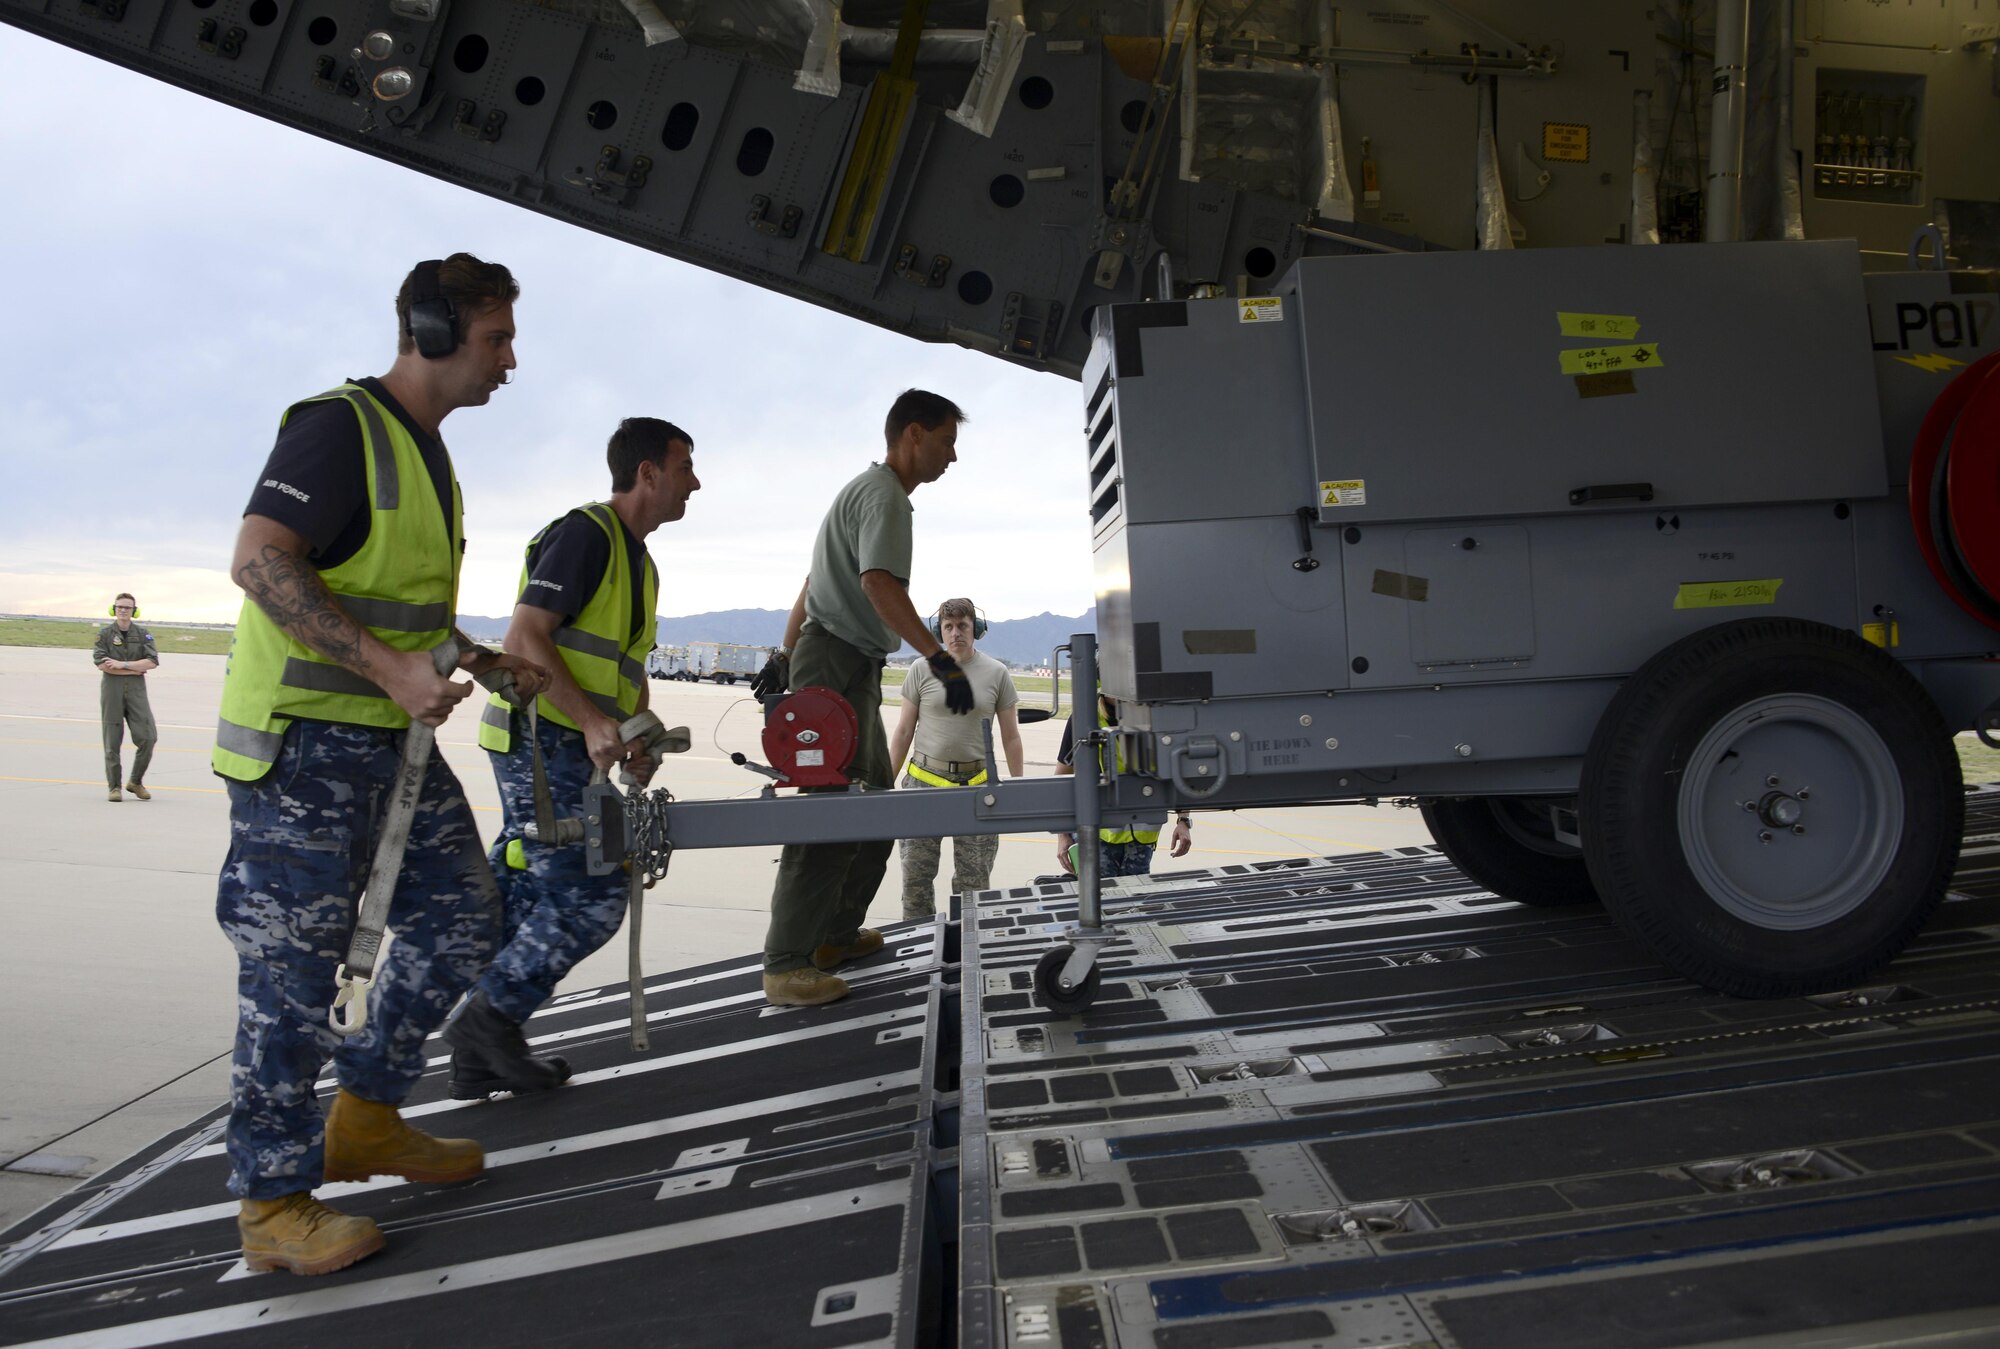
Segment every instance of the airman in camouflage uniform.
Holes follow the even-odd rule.
[[[625,742],[620,726],[649,702],[644,661],[655,645],[658,575],[644,542],[659,525],[682,518],[699,481],[692,468],[692,441],[679,427],[652,417],[624,420],[606,445],[612,495],[551,522],[528,543],[515,607],[505,641],[507,649],[550,670],[549,688],[535,704],[534,725],[552,805],[558,816],[576,816],[593,773],[620,765],[637,780],[647,781],[655,766],[642,741]],[[524,837],[534,818],[535,757],[528,714],[496,695],[485,708],[478,739],[490,756],[506,819],[491,856],[508,898],[504,946],[444,1038],[454,1048],[450,1092],[459,1099],[554,1088],[567,1079],[568,1067],[557,1057],[534,1058],[522,1028],[576,963],[609,941],[624,919],[628,881],[622,873],[590,876],[584,845],[538,842]]]
[[[233,635],[211,763],[228,784],[232,838],[218,884],[217,920],[238,954],[239,1019],[226,1145],[246,1267],[317,1276],[381,1250],[386,1238],[372,1219],[331,1210],[311,1194],[319,1183],[391,1175],[426,1184],[466,1180],[484,1168],[477,1141],[433,1137],[403,1121],[397,1108],[424,1069],[424,1042],[482,968],[498,937],[500,898],[460,785],[441,756],[428,759],[386,923],[395,940],[375,972],[364,1031],[341,1043],[328,1023],[332,1003],[411,727],[441,725],[474,687],[440,671],[434,657],[452,636],[463,547],[462,496],[438,428],[454,409],[485,404],[514,367],[512,302],[519,292],[508,269],[460,253],[413,268],[397,294],[398,356],[381,378],[353,380],[290,407],[244,513],[230,567],[246,597]],[[476,676],[503,669],[529,697],[546,683],[546,671],[518,657],[489,652],[459,637],[457,669]],[[340,1084],[322,1115],[316,1080],[331,1053]]]
[[[100,703],[109,801],[122,801],[121,782],[137,799],[150,800],[150,793],[143,784],[158,736],[147,693],[145,674],[159,664],[159,650],[150,632],[134,623],[138,607],[131,593],[119,593],[111,609],[116,620],[100,629],[94,644],[92,661],[102,672]],[[121,758],[124,730],[130,726],[135,754],[130,778],[122,778]]]

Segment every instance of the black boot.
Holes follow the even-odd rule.
[[[521,1093],[553,1089],[567,1081],[572,1073],[562,1057],[535,1058],[530,1053],[522,1029],[493,1007],[481,992],[473,994],[444,1029],[441,1037],[453,1050],[449,1095],[458,1100],[484,1099],[496,1092]]]

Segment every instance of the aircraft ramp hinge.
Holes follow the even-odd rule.
[[[768,236],[790,239],[796,236],[803,218],[803,208],[790,204],[783,206],[776,216],[772,215],[773,203],[769,195],[757,194],[751,197],[751,207],[747,219],[753,229]]]
[[[219,30],[218,20],[204,17],[197,26],[196,45],[200,50],[232,60],[240,56],[247,33],[242,27],[232,26],[226,30]]]
[[[361,89],[354,66],[341,67],[334,57],[323,55],[315,59],[312,78],[313,85],[322,91],[335,93],[350,99],[357,97]]]
[[[620,169],[621,153],[615,146],[605,145],[601,150],[600,155],[592,170],[588,171],[578,168],[564,178],[570,185],[585,188],[595,197],[621,206],[629,205],[638,191],[645,185],[654,162],[646,155],[633,155],[627,167]]]
[[[476,101],[471,99],[458,99],[455,106],[453,127],[459,134],[487,142],[495,142],[499,140],[507,118],[506,111],[495,108],[489,110],[483,119],[478,119]]]
[[[933,256],[927,268],[919,266],[919,251],[914,244],[905,243],[898,248],[894,270],[896,275],[919,286],[930,288],[941,287],[951,271],[952,261],[948,255],[938,254]]]
[[[103,21],[115,23],[123,19],[129,0],[79,0],[80,10],[94,13]]]
[[[1044,361],[1058,347],[1064,306],[1058,301],[1035,302],[1016,291],[1006,297],[1000,329],[1004,352],[1010,355]]]

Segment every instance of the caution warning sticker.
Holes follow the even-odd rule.
[[[1284,318],[1282,297],[1272,296],[1260,297],[1245,297],[1239,299],[1239,323],[1280,322]]]
[[[1588,163],[1590,156],[1590,127],[1586,124],[1544,122],[1542,132],[1542,159],[1549,161],[1579,163]]]
[[[1632,343],[1616,345],[1566,349],[1559,352],[1561,371],[1568,375],[1594,374],[1623,370],[1627,371],[1658,367],[1663,364],[1656,343]]]
[[[1767,605],[1775,603],[1783,578],[1770,579],[1685,583],[1679,585],[1673,607],[1678,610],[1751,605]]]
[[[1338,481],[1323,481],[1319,483],[1321,507],[1338,507],[1361,506],[1366,504],[1366,489],[1365,480],[1342,480]]]

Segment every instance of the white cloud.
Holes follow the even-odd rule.
[[[917,495],[917,599],[969,592],[996,618],[1084,608],[1091,593],[1077,385],[953,347],[927,345],[499,203],[0,26],[0,164],[15,205],[0,218],[8,301],[0,327],[0,467],[11,489],[0,544],[0,610],[92,614],[119,588],[146,594],[148,618],[217,621],[234,616],[235,594],[224,573],[236,523],[286,403],[349,377],[382,372],[394,354],[390,298],[411,261],[461,248],[506,262],[522,281],[518,384],[444,426],[466,494],[469,544],[461,604],[468,613],[507,613],[525,538],[563,508],[604,494],[603,441],[622,415],[663,415],[694,435],[703,487],[685,520],[654,535],[665,613],[788,605],[807,564],[813,532],[832,492],[880,451],[880,420],[895,392],[911,384],[937,389],[969,410],[958,467]]]

